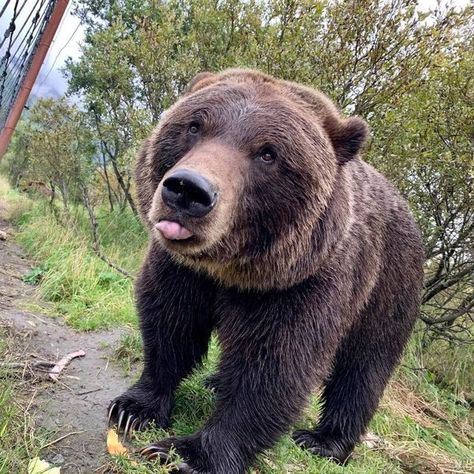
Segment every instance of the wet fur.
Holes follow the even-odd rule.
[[[137,185],[142,217],[151,226],[161,204],[153,205],[161,179],[199,144],[188,144],[179,137],[180,124],[189,120],[189,111],[204,100],[208,107],[208,134],[218,145],[237,150],[241,159],[254,153],[250,146],[263,136],[278,141],[284,156],[277,166],[262,171],[249,161],[236,167],[235,179],[241,185],[229,195],[233,205],[220,213],[218,229],[206,221],[195,228],[214,242],[210,245],[196,243],[183,251],[167,247],[154,235],[135,290],[144,343],[145,367],[140,381],[115,401],[113,417],[117,418],[121,410],[143,420],[153,418],[162,427],[168,427],[174,389],[205,356],[212,330],[217,332],[222,350],[218,372],[213,379],[217,396],[215,412],[202,429],[192,436],[159,441],[153,449],[166,451],[173,445],[185,461],[180,472],[243,473],[261,451],[269,447],[297,421],[313,390],[324,383],[322,419],[316,427],[293,434],[297,443],[317,454],[344,462],[365,431],[410,334],[417,315],[422,278],[423,251],[420,236],[404,200],[386,179],[356,155],[366,136],[366,126],[360,118],[343,119],[331,102],[319,92],[254,72],[231,70],[218,75],[207,73],[191,82],[185,96],[167,113],[165,119],[141,149],[137,166]],[[270,107],[275,120],[268,129],[268,120],[257,108]],[[218,128],[231,122],[240,126]],[[245,104],[256,104],[256,109],[246,109]]]

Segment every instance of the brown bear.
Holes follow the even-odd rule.
[[[220,341],[221,357],[217,374],[211,379],[216,389],[216,408],[202,430],[190,436],[168,438],[146,448],[141,453],[166,463],[172,446],[183,460],[176,472],[234,474],[245,472],[258,454],[270,446],[297,421],[313,390],[323,384],[323,414],[315,428],[294,432],[294,442],[318,455],[345,462],[370,422],[384,389],[408,339],[417,316],[424,256],[420,235],[404,200],[386,179],[357,155],[367,135],[366,123],[358,117],[343,118],[328,97],[312,89],[249,70],[229,70],[219,74],[203,73],[192,80],[182,98],[164,114],[158,127],[145,142],[137,159],[136,180],[141,215],[150,230],[150,246],[135,288],[144,346],[144,370],[138,382],[109,405],[109,419],[126,433],[142,429],[151,419],[161,428],[169,425],[174,390],[206,354],[211,333],[215,330]]]

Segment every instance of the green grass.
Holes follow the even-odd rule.
[[[463,394],[472,386],[472,350],[459,348],[454,352],[445,347],[444,352],[422,345],[421,332],[412,339],[401,366],[388,389],[379,409],[369,428],[383,440],[376,448],[357,446],[353,460],[345,469],[329,461],[317,458],[298,448],[288,436],[283,437],[276,447],[260,456],[252,471],[258,473],[289,473],[294,472],[347,474],[396,473],[416,472],[425,473],[474,472],[472,457],[474,442],[472,415]],[[140,359],[141,345],[133,302],[132,281],[115,272],[96,256],[92,250],[85,216],[78,211],[73,216],[75,224],[59,222],[42,202],[33,202],[2,186],[0,180],[0,196],[11,204],[11,217],[18,226],[18,240],[38,264],[24,279],[32,284],[37,284],[44,299],[51,302],[51,313],[62,315],[70,326],[84,330],[125,326],[131,327],[131,332],[123,337],[116,351],[116,357],[128,372]],[[138,434],[134,442],[135,447],[141,447],[152,441],[170,434],[185,435],[197,430],[212,413],[214,402],[212,393],[203,386],[203,379],[214,370],[219,354],[217,343],[213,340],[207,361],[188,379],[182,383],[177,393],[172,425],[168,434],[155,429]],[[132,272],[137,272],[146,247],[146,234],[131,214],[103,213],[98,215],[104,253],[112,260]],[[168,469],[144,462],[133,455],[111,459],[111,471],[124,474],[160,472],[165,473]],[[312,426],[319,413],[319,401],[315,396],[298,426]],[[425,368],[430,359],[438,364],[431,363],[429,370]]]
[[[68,324],[77,329],[93,330],[137,323],[133,303],[133,282],[114,270],[96,256],[93,250],[85,216],[78,211],[66,222],[59,221],[49,210],[46,204],[40,202],[33,205],[20,215],[13,218],[18,229],[17,240],[38,263],[37,267],[23,277],[25,281],[32,284],[39,283],[41,296],[51,303],[51,313],[64,316]],[[146,245],[146,234],[135,217],[129,214],[105,213],[98,216],[100,236],[104,236],[101,243],[103,250],[108,258],[131,272],[136,272],[141,262]]]
[[[474,448],[474,438],[470,410],[447,391],[435,385],[426,377],[411,369],[417,366],[419,343],[416,336],[407,351],[402,365],[395,376],[369,429],[383,440],[375,449],[360,445],[355,450],[354,460],[343,468],[329,461],[317,458],[297,447],[288,435],[283,437],[276,447],[260,456],[252,472],[265,474],[294,472],[339,474],[404,473],[408,472],[433,473],[468,473],[473,471],[472,453]],[[212,413],[214,402],[213,394],[203,386],[204,379],[215,370],[219,352],[217,341],[213,338],[207,360],[193,375],[182,383],[176,394],[176,405],[173,413],[171,429],[167,434],[160,430],[151,430],[137,435],[133,445],[138,448],[168,435],[187,435],[199,429]],[[137,332],[133,332],[123,338],[116,354],[120,358],[139,360],[141,356],[141,346]],[[115,473],[154,473],[155,465],[149,465],[147,470],[142,463],[133,465],[140,458],[132,457],[128,459],[116,459],[111,462]],[[307,427],[313,425],[319,414],[320,408],[319,398],[315,396],[297,427]]]
[[[27,409],[35,394],[34,390],[29,392],[22,388],[21,372],[7,367],[7,363],[17,361],[17,354],[13,353],[18,344],[17,337],[10,332],[6,326],[0,329],[0,361],[4,364],[0,366],[0,474],[26,473],[29,460],[37,456],[48,440],[48,434],[41,430],[37,430],[33,420]]]
[[[141,361],[142,357],[142,340],[138,331],[134,328],[130,328],[130,331],[121,336],[120,342],[118,346],[115,350],[115,358],[124,369],[126,374],[128,375],[137,362]]]

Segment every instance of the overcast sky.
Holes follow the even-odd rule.
[[[32,92],[36,96],[55,96],[63,94],[66,90],[67,84],[60,70],[64,65],[67,58],[70,57],[76,59],[81,55],[80,44],[84,37],[84,32],[82,27],[78,18],[72,15],[72,1],[70,1],[65,14],[55,36]],[[36,0],[28,0],[34,2]]]
[[[33,95],[46,96],[57,96],[65,92],[67,85],[60,71],[67,57],[77,58],[80,54],[80,44],[84,36],[83,30],[78,19],[71,14],[73,1],[70,1],[41,70],[33,90]],[[31,33],[30,29],[33,25],[32,20],[37,12],[44,13],[49,2],[37,0],[0,0],[0,13],[6,3],[7,7],[0,19],[0,43],[1,43],[12,19],[15,5],[17,3],[17,18],[15,22],[15,30],[13,36],[14,43],[11,47],[11,54],[21,57],[26,45],[26,39]],[[0,57],[3,57],[9,45],[10,39],[9,36],[0,49]]]
[[[66,90],[67,84],[60,70],[64,65],[67,58],[70,57],[76,59],[81,55],[80,44],[84,37],[84,31],[78,19],[72,15],[73,4],[73,0],[71,0],[47,56],[33,90],[33,94],[37,96],[57,96],[63,94]],[[12,15],[14,1],[10,1],[8,7],[0,21],[0,40],[2,39],[5,30]],[[22,24],[28,13],[38,5],[38,0],[27,0],[19,18],[18,24]],[[420,8],[424,9],[436,6],[436,0],[419,0]],[[459,6],[466,6],[470,0],[453,0],[453,4]],[[0,0],[0,7],[5,1],[7,0]],[[3,56],[4,48],[0,52],[0,56]],[[19,5],[24,4],[20,0]]]

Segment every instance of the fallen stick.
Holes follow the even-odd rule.
[[[57,381],[60,374],[64,369],[73,359],[78,357],[82,357],[86,355],[83,350],[79,350],[68,354],[59,361],[56,364],[50,371],[48,375],[53,381]]]
[[[81,396],[97,392],[103,389],[101,388],[96,388],[98,389],[86,390],[88,391],[79,392],[74,395],[78,396]]]
[[[74,435],[78,435],[83,433],[86,431],[77,431],[75,432],[71,432],[64,435],[42,446],[41,446],[40,450],[44,450],[46,448],[58,443],[59,442],[70,436]]]
[[[17,369],[21,368],[22,370],[26,365],[26,367],[37,368],[51,368],[57,365],[53,362],[40,361],[36,362],[30,362],[26,361],[28,362],[6,362],[0,363],[0,367],[2,367],[10,369]]]

